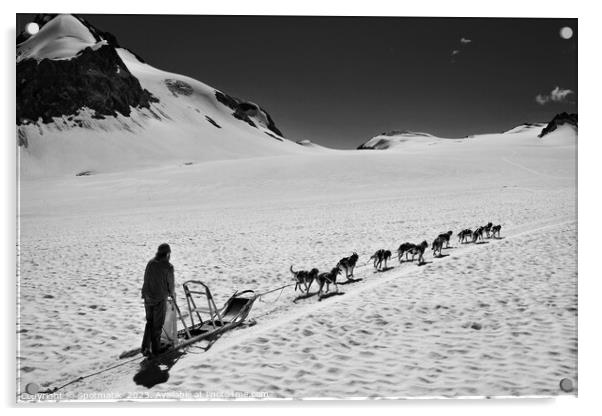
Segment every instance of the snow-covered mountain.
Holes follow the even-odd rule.
[[[134,53],[120,46],[114,36],[95,28],[83,19],[72,15],[38,15],[35,20],[41,29],[31,37],[22,32],[17,39],[17,85],[16,120],[21,176],[41,176],[122,170],[130,168],[187,162],[313,152],[317,149],[309,149],[285,138],[267,111],[255,103],[238,99],[194,79],[154,68]]]
[[[404,150],[444,143],[463,142],[467,139],[487,140],[494,137],[499,139],[508,138],[524,138],[529,139],[538,138],[540,143],[568,145],[573,144],[577,136],[577,114],[562,113],[557,115],[548,123],[524,123],[502,133],[497,133],[470,135],[464,138],[451,139],[438,137],[428,133],[405,130],[396,130],[379,134],[357,147],[358,150],[385,150],[389,149]]]
[[[416,132],[408,130],[395,130],[388,132],[384,132],[372,138],[366,142],[357,147],[358,150],[382,150],[394,148],[403,145],[418,143],[424,144],[425,143],[431,143],[440,140],[447,140],[445,139],[439,138],[428,133],[420,132]]]

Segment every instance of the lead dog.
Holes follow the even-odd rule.
[[[302,284],[305,288],[305,292],[308,293],[311,286],[313,282],[317,277],[319,272],[318,269],[314,268],[310,271],[306,271],[302,270],[296,271],[293,270],[293,266],[291,264],[290,270],[296,283],[294,291],[295,291],[299,288],[303,292]]]
[[[359,258],[358,254],[355,251],[351,256],[342,258],[337,264],[338,268],[345,271],[346,278],[349,279],[354,276],[354,269],[356,265]]]

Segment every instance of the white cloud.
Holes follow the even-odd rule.
[[[568,95],[575,93],[569,89],[561,89],[558,85],[548,94],[540,94],[536,95],[535,100],[539,105],[544,105],[550,102],[560,103],[561,102],[565,102]]]
[[[573,93],[573,91],[569,89],[561,89],[557,86],[556,88],[552,90],[551,94],[550,94],[552,101],[560,102],[564,100],[568,95]]]
[[[460,40],[461,43],[464,44],[468,44],[472,42],[472,40],[467,38],[462,37]]]
[[[458,50],[453,50],[451,53],[452,56],[459,54],[461,52]]]
[[[545,95],[538,94],[537,96],[536,94],[535,100],[538,104],[543,105],[547,103],[549,101],[548,96],[543,96]]]

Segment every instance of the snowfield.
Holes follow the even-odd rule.
[[[19,386],[34,381],[48,388],[115,363],[120,352],[140,346],[145,316],[140,292],[145,265],[162,241],[171,244],[180,305],[185,305],[180,283],[191,278],[205,281],[221,305],[236,289],[268,290],[291,282],[289,267],[331,269],[341,257],[359,252],[358,283],[340,286],[341,295],[319,301],[315,296],[294,303],[292,287],[257,302],[250,315],[258,324],[226,333],[207,353],[196,347],[157,373],[151,393],[181,391],[261,391],[272,397],[368,397],[557,395],[561,378],[577,379],[576,132],[566,126],[540,139],[538,128],[460,139],[407,140],[385,150],[336,151],[273,141],[294,151],[243,157],[213,158],[170,159],[159,165],[111,169],[88,176],[21,177],[20,188]],[[402,242],[432,241],[439,233],[454,230],[451,247],[437,260],[427,249],[426,266],[392,261],[392,270],[376,274],[366,262],[379,247],[394,251]],[[150,390],[140,382],[137,360],[114,370],[69,386],[64,393],[113,392],[126,399]],[[502,239],[460,246],[456,232],[491,222],[502,225]]]

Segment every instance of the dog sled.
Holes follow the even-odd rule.
[[[177,304],[172,299],[168,299],[167,313],[163,327],[161,341],[163,354],[186,347],[192,344],[204,342],[208,346],[224,333],[243,324],[247,318],[254,303],[260,295],[251,290],[237,291],[227,300],[221,308],[217,307],[215,300],[208,286],[199,280],[190,280],[182,284],[186,300],[187,312],[183,314]],[[119,357],[120,359],[133,357],[140,353],[142,349],[139,348],[122,353]],[[178,322],[182,328],[178,330]]]

